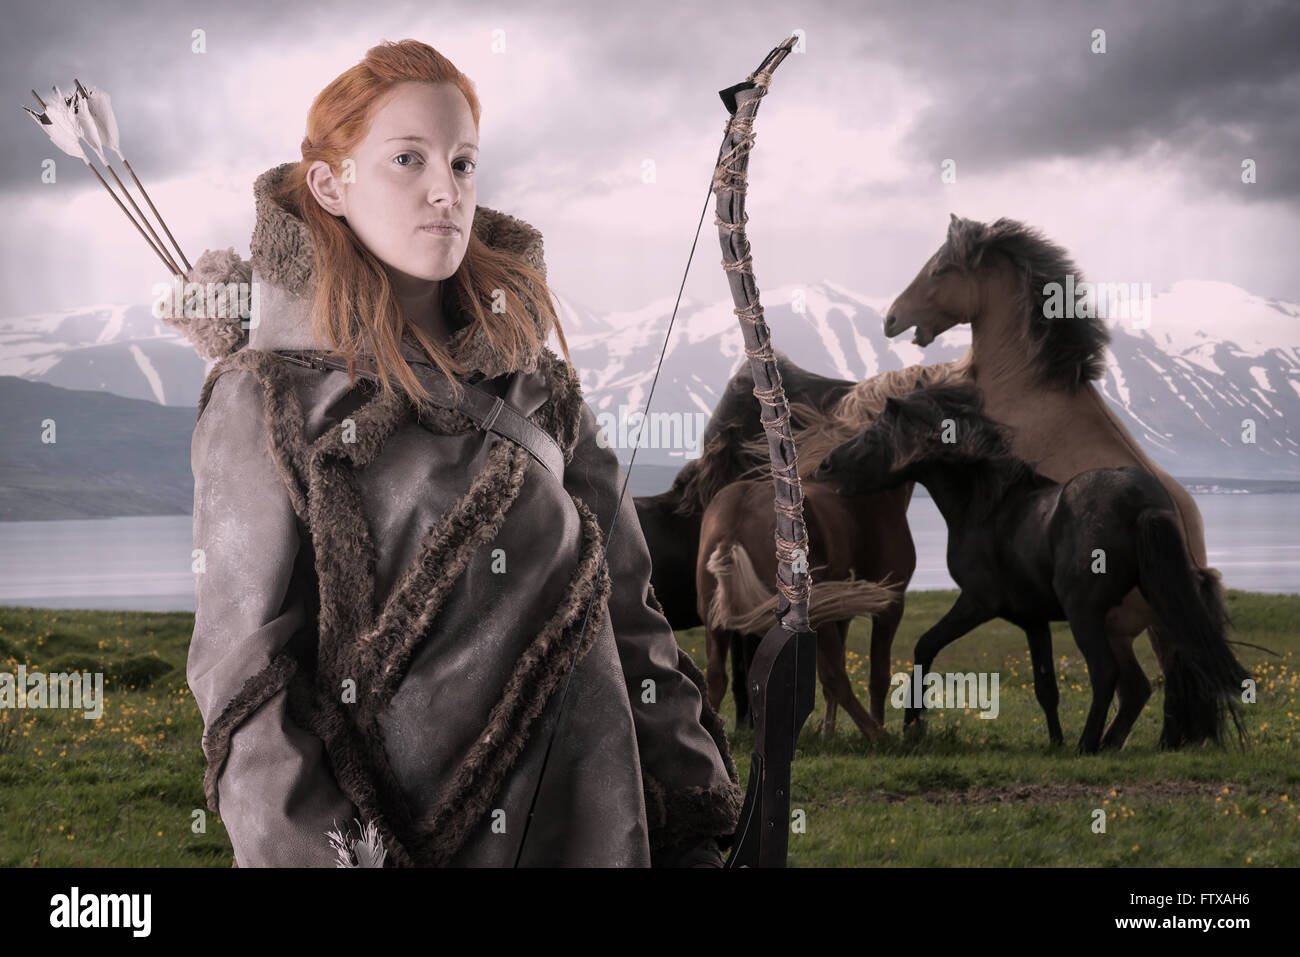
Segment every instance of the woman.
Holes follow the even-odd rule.
[[[196,618],[187,671],[205,725],[206,793],[231,835],[237,866],[331,865],[364,857],[358,831],[381,845],[387,866],[478,865],[719,866],[742,800],[721,722],[702,697],[703,677],[677,644],[649,585],[650,562],[630,496],[618,504],[622,475],[614,453],[602,447],[573,369],[543,345],[553,328],[568,354],[545,284],[541,236],[532,226],[475,204],[479,105],[470,81],[431,47],[408,40],[378,46],[321,92],[310,109],[301,162],[277,166],[257,179],[251,277],[258,304],[247,339],[237,320],[191,319],[187,331],[205,357],[221,357],[203,386],[191,456],[195,480]],[[433,397],[450,376],[458,398],[477,388],[502,399],[491,431]],[[295,351],[327,351],[375,374],[375,381],[288,362]],[[206,253],[189,281],[231,280],[242,274],[233,253]],[[509,439],[499,434],[513,409],[528,420]]]

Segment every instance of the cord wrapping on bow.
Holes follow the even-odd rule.
[[[753,393],[760,404],[760,419],[768,439],[777,519],[774,541],[778,560],[776,587],[781,599],[777,613],[783,627],[792,633],[809,631],[808,605],[812,581],[807,569],[808,541],[803,516],[803,496],[788,406],[754,274],[751,249],[745,230],[748,218],[744,205],[748,187],[748,160],[756,139],[753,125],[762,97],[766,95],[773,71],[793,46],[793,37],[772,52],[746,82],[721,93],[731,113],[724,127],[724,142],[713,178],[713,189],[718,198],[715,218],[724,256],[722,263],[738,307],[733,311],[740,322],[755,384]]]

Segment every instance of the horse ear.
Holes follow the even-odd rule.
[[[947,234],[945,246],[948,251],[948,258],[950,262],[960,263],[965,260],[965,241],[958,217],[952,212]]]

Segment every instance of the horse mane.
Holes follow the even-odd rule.
[[[958,359],[931,365],[919,364],[878,374],[856,384],[826,411],[795,401],[790,402],[792,433],[798,456],[798,475],[807,480],[829,453],[837,446],[851,439],[869,426],[880,414],[889,398],[903,396],[917,388],[947,382],[965,380],[969,374],[969,353]],[[770,479],[771,472],[766,435],[745,441],[741,447],[747,459],[755,464],[759,474]]]
[[[922,460],[967,466],[983,466],[980,480],[972,483],[977,499],[976,510],[982,511],[1003,500],[1010,491],[1019,486],[1039,487],[1058,483],[1036,472],[1032,464],[1014,455],[1010,449],[1013,429],[984,415],[982,390],[970,383],[945,383],[921,388],[895,399],[877,421],[875,427],[882,440],[895,449],[897,459],[904,463]],[[954,444],[936,441],[946,418],[957,423],[957,440]]]
[[[678,471],[670,491],[664,494],[677,500],[675,511],[679,515],[702,514],[712,499],[722,488],[736,481],[770,479],[770,463],[766,435],[761,426],[760,407],[753,394],[755,384],[747,361],[729,380],[702,436],[701,456],[689,462]],[[833,387],[851,388],[852,382],[827,378],[800,368],[782,351],[774,350],[779,373],[791,395],[811,394],[815,402],[790,401],[792,430],[803,424],[820,421],[834,406]],[[746,438],[756,432],[759,438],[752,440]]]
[[[937,265],[952,265],[967,271],[976,270],[992,250],[1005,255],[1021,281],[1014,302],[1024,322],[1024,336],[1030,360],[1042,385],[1065,386],[1072,392],[1085,382],[1099,379],[1106,373],[1105,349],[1111,339],[1104,320],[1096,315],[1055,320],[1044,315],[1045,288],[1050,282],[1064,286],[1066,274],[1073,275],[1075,286],[1084,281],[1081,272],[1066,250],[1019,221],[1001,218],[990,225],[953,216]]]

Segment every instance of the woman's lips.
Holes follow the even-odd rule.
[[[425,226],[420,228],[422,232],[436,236],[454,236],[458,235],[459,231],[456,226]]]

